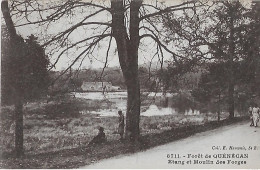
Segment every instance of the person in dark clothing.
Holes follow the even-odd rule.
[[[252,112],[253,108],[250,106],[248,111],[251,121],[251,122],[250,126],[254,126],[253,117]]]
[[[106,136],[105,138],[104,128],[103,127],[99,127],[99,131],[98,135],[93,138],[89,144],[90,145],[100,144],[106,142]]]
[[[125,123],[124,122],[124,114],[123,116],[121,109],[119,112],[118,110],[119,118],[119,123],[118,132],[120,135],[120,140],[123,140],[124,130]]]

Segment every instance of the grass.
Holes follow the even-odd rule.
[[[37,154],[27,154],[23,159],[9,158],[2,159],[0,163],[1,168],[57,168],[78,168],[82,166],[88,165],[97,161],[103,159],[123,154],[128,154],[137,152],[141,151],[163,144],[183,138],[194,134],[200,132],[213,129],[218,127],[245,120],[245,118],[238,118],[232,121],[223,120],[220,122],[213,122],[207,123],[203,125],[196,125],[180,127],[165,131],[161,133],[158,133],[143,135],[138,143],[133,143],[121,142],[118,140],[113,141],[109,141],[106,143],[98,146],[90,147],[86,146],[82,147],[78,147],[69,149],[65,149]]]
[[[13,130],[13,107],[3,107],[1,111],[1,140],[0,149],[2,152],[0,163],[0,168],[74,168],[91,163],[91,162],[120,154],[130,153],[138,151],[171,141],[201,131],[220,126],[222,123],[207,122],[216,120],[216,115],[212,115],[205,117],[205,115],[191,116],[186,116],[182,114],[176,115],[154,116],[149,117],[141,116],[140,127],[142,138],[139,144],[123,143],[119,141],[119,135],[115,133],[118,125],[118,117],[101,117],[90,112],[99,109],[106,109],[113,104],[106,101],[95,101],[68,97],[61,100],[46,102],[45,101],[30,103],[24,107],[24,141],[25,157],[22,159],[15,159],[11,153],[14,147]],[[91,139],[98,133],[97,127],[104,126],[108,142],[96,148],[87,146]]]

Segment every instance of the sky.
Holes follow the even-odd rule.
[[[63,30],[67,29],[74,24],[82,20],[86,13],[92,13],[96,10],[90,11],[84,11],[82,15],[80,9],[74,16],[66,17],[60,19],[60,20],[50,24],[47,29],[45,26],[29,25],[17,27],[18,33],[24,37],[26,37],[33,34],[39,37],[39,41],[42,45],[44,39],[50,39],[51,35],[53,35]],[[80,59],[73,67],[74,69],[81,68],[100,68],[104,67],[105,59],[109,38],[105,38],[100,44],[98,48],[96,48],[92,55],[86,56],[83,62]],[[154,42],[150,39],[141,42],[139,53],[139,64],[148,63],[151,61],[157,62],[159,57],[153,57],[156,47]],[[77,48],[73,48],[63,54],[53,70],[62,70],[68,67],[71,63],[75,57],[81,53],[84,48],[81,49]],[[82,29],[80,28],[75,30],[71,35],[68,40],[74,42],[78,41],[89,36],[97,34],[98,31],[93,31],[94,26],[92,27]],[[109,53],[108,62],[108,67],[119,66],[119,62],[116,48],[116,44],[114,39],[112,39],[111,49]],[[88,22],[95,21],[105,22],[111,19],[111,15],[105,12],[103,12],[88,20]],[[50,60],[53,64],[61,51],[58,51],[50,56]],[[19,20],[19,18],[13,18],[16,25],[22,24],[26,20]],[[29,16],[29,20],[33,21],[38,19],[36,14]],[[170,60],[171,55],[165,52],[164,56],[165,60]],[[178,1],[166,1],[165,4],[166,4],[179,3]],[[46,48],[46,52],[49,52],[51,48],[55,48],[55,46],[50,46]],[[143,3],[151,3],[151,0],[147,0]],[[148,9],[153,13],[152,9]],[[55,43],[59,46],[61,44]],[[139,32],[142,34],[142,31]],[[84,56],[81,57],[84,58]]]
[[[40,45],[44,41],[48,40],[54,35],[60,32],[69,28],[76,23],[80,21],[87,15],[96,11],[96,9],[80,9],[76,11],[75,10],[74,15],[69,15],[49,24],[47,28],[47,25],[39,26],[36,24],[17,27],[17,32],[25,38],[31,34],[33,34],[40,38],[39,39]],[[107,53],[109,38],[107,38],[100,42],[99,46],[94,50],[92,55],[85,56],[83,55],[80,60],[77,61],[73,67],[74,69],[81,68],[100,68],[104,67],[106,53]],[[152,61],[154,62],[158,62],[158,57],[153,57],[156,51],[156,45],[153,40],[149,39],[141,41],[139,51],[139,64],[148,63]],[[91,26],[79,28],[72,32],[68,39],[67,43],[73,43],[88,37],[99,34],[105,27],[96,28],[96,24],[95,26]],[[81,46],[82,47],[73,48],[64,53],[59,60],[55,66],[54,70],[62,70],[68,67],[77,56],[86,48],[86,44]],[[119,66],[118,55],[117,56],[116,44],[114,39],[112,39],[111,48],[109,52],[108,61],[108,67]],[[106,22],[111,20],[111,15],[107,12],[102,12],[95,16],[88,19],[87,22],[93,22],[97,21],[102,22]],[[46,51],[48,54],[52,49],[56,50],[62,46],[61,42],[57,42],[53,45],[47,46]],[[51,63],[55,62],[61,51],[59,50],[49,55]],[[168,0],[161,0],[166,6],[175,5],[181,2],[180,0],[176,1]],[[26,20],[18,18],[13,17],[15,25],[18,25],[25,22]],[[38,20],[38,14],[34,14],[29,16],[28,20],[34,21]],[[170,60],[172,59],[170,54],[164,51],[164,60]],[[156,3],[156,0],[144,0],[144,4]],[[46,2],[50,3],[52,1],[41,1],[44,5],[48,5]],[[150,13],[155,11],[151,8],[147,8]],[[49,13],[44,13],[43,17],[49,16]],[[105,5],[109,6],[108,1],[104,1]],[[157,24],[158,29],[163,27],[159,24]],[[141,30],[140,34],[146,33]],[[243,1],[243,3],[248,3],[248,1]],[[67,45],[63,45],[65,47]]]

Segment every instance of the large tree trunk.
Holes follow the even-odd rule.
[[[13,79],[14,82],[12,82],[14,87],[14,91],[16,96],[15,101],[15,129],[15,152],[17,157],[19,157],[24,154],[23,153],[23,110],[22,112],[23,107],[22,86],[21,81],[22,83],[21,71],[17,67],[17,71],[14,72]],[[16,47],[14,51],[12,52],[10,57],[19,58],[19,57],[23,57],[22,47],[23,40],[17,34],[10,13],[7,0],[3,0],[1,4],[1,8],[6,25],[10,36],[11,46]]]
[[[15,142],[15,153],[18,158],[24,154],[23,147],[23,110],[22,112],[23,108],[22,97],[20,92],[17,92],[16,95],[15,110]]]
[[[130,73],[131,74],[126,73],[124,77],[126,82],[128,98],[127,103],[126,125],[126,138],[129,139],[133,140],[138,139],[140,133],[139,129],[140,115],[140,104],[141,106],[140,99],[140,89],[138,77],[138,69],[137,69],[134,67],[133,67],[128,70]]]
[[[139,37],[139,9],[142,3],[142,0],[133,0],[130,5],[130,31],[129,29],[130,36],[127,35],[127,31],[125,26],[124,17],[125,19],[124,11],[124,7],[123,0],[111,0],[112,16],[112,25],[113,35],[115,38],[117,45],[118,52],[120,65],[122,70],[127,88],[128,99],[127,100],[126,125],[126,138],[134,141],[139,138],[140,133],[139,129],[140,115],[140,87],[138,75],[138,49],[140,40]]]

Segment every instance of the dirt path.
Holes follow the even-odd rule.
[[[227,126],[205,132],[199,133],[185,139],[180,140],[145,151],[129,155],[119,156],[101,161],[81,168],[104,168],[108,169],[111,168],[115,169],[126,168],[227,168],[225,169],[234,168],[255,169],[260,167],[260,127],[249,127],[249,122],[242,122]],[[216,156],[233,156],[231,154],[235,154],[234,156],[239,158],[213,158]],[[189,154],[196,156],[198,158],[193,158],[189,157]],[[175,154],[179,154],[179,158],[174,158]],[[212,158],[206,158],[206,154],[210,155]],[[222,161],[222,164],[217,164],[217,161]],[[167,158],[168,154],[174,154]],[[234,149],[231,149],[232,146],[238,148]],[[223,151],[223,146],[227,148]],[[199,162],[195,163],[197,159]],[[252,150],[249,149],[253,146]]]

